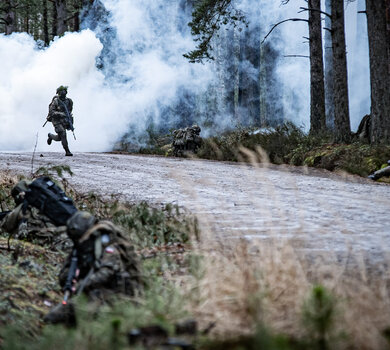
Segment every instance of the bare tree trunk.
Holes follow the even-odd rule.
[[[52,37],[55,38],[53,37],[57,36],[58,20],[57,7],[55,3],[53,1],[52,4]]]
[[[351,132],[349,110],[348,87],[347,62],[345,38],[344,15],[344,1],[338,0],[331,0],[332,16],[332,38],[333,60],[333,68],[334,80],[333,85],[334,91],[335,113],[335,142],[349,142],[351,137]]]
[[[5,0],[5,10],[6,8],[5,15],[5,35],[9,35],[16,31],[16,26],[15,5],[16,7],[14,0]]]
[[[326,122],[327,128],[333,130],[334,128],[334,102],[333,79],[333,60],[332,39],[330,30],[331,26],[331,18],[327,16],[325,18],[325,28],[326,28],[324,37],[325,43],[324,42],[325,56],[324,54],[325,60],[324,65],[325,71],[324,75],[325,85],[325,106]],[[325,12],[331,15],[331,0],[325,0]]]
[[[326,130],[325,107],[324,74],[323,63],[322,35],[321,14],[319,11],[321,8],[321,0],[308,0],[309,15],[310,59],[310,76],[311,84],[310,91],[311,95],[310,112],[310,134],[318,134]]]
[[[66,32],[67,28],[67,24],[66,22],[67,18],[66,1],[67,0],[55,0],[55,4],[57,13],[57,35],[61,36],[62,35]]]
[[[371,94],[371,142],[376,144],[381,143],[390,143],[390,80],[389,65],[390,59],[389,52],[390,48],[387,29],[386,8],[386,0],[366,0],[367,21],[369,44],[370,68]]]
[[[47,0],[42,0],[43,10],[42,16],[43,24],[43,39],[45,43],[46,46],[48,46],[50,41],[49,37],[48,16],[48,7]]]

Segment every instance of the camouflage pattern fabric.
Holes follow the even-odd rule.
[[[49,139],[48,143],[50,144],[52,140],[57,141],[61,141],[63,147],[67,154],[71,154],[69,150],[66,133],[66,131],[70,126],[68,122],[66,110],[67,108],[68,113],[71,114],[73,109],[73,102],[70,98],[66,98],[60,101],[60,97],[56,95],[53,97],[52,101],[49,106],[49,113],[47,119],[48,121],[52,122],[56,133],[56,135],[49,133]],[[73,124],[73,117],[71,117],[72,121]]]
[[[390,166],[388,166],[384,168],[374,172],[373,174],[369,175],[369,178],[373,180],[377,180],[381,178],[382,177],[390,177]],[[390,160],[389,159],[388,164],[390,164]]]
[[[58,96],[54,96],[49,106],[49,111],[48,120],[52,122],[56,132],[64,131],[69,128],[66,111],[64,105],[65,105],[70,115],[73,109],[73,101],[69,98],[65,98],[62,102]]]
[[[173,132],[173,140],[172,144],[173,150],[173,156],[183,156],[187,152],[191,152],[195,153],[201,145],[203,139],[199,136],[202,129],[197,125],[193,125],[192,127],[188,127],[184,129],[178,129]]]
[[[66,226],[57,226],[53,224],[49,218],[39,212],[37,208],[28,205],[24,210],[23,207],[24,203],[20,204],[4,218],[0,223],[1,230],[11,235],[13,238],[28,241],[42,245],[49,244],[58,249],[65,249],[71,247],[72,243],[66,234]]]
[[[118,227],[108,221],[101,221],[89,229],[80,239],[76,247],[78,255],[78,263],[79,273],[77,287],[77,293],[83,292],[93,299],[99,299],[104,300],[114,293],[122,293],[128,295],[134,295],[141,291],[143,285],[139,262],[133,248],[126,240]],[[64,287],[68,274],[72,256],[70,253],[60,273],[59,280],[61,287]]]

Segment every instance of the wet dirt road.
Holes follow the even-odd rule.
[[[62,153],[44,153],[42,158],[36,153],[33,165],[35,171],[39,166],[69,165],[74,174],[69,180],[77,189],[86,192],[91,191],[105,195],[120,194],[122,199],[133,202],[144,200],[154,203],[175,203],[185,207],[198,216],[203,229],[223,239],[245,238],[284,239],[291,241],[296,249],[309,252],[326,251],[344,254],[348,252],[361,252],[372,260],[384,260],[390,252],[390,186],[355,177],[336,175],[329,172],[292,167],[273,166],[258,168],[252,166],[221,162],[145,156],[96,153],[77,153],[72,157],[63,157]],[[32,165],[32,153],[0,153],[0,169],[19,173],[30,174]]]

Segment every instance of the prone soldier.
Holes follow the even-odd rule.
[[[74,307],[67,302],[71,295],[83,293],[88,296],[90,301],[106,302],[118,294],[133,296],[143,291],[143,280],[139,263],[135,252],[119,228],[109,221],[98,221],[90,213],[83,211],[78,211],[67,221],[67,234],[74,244],[72,253],[68,257],[59,275],[59,282],[65,294],[63,302],[54,308],[45,316],[44,321],[48,323],[66,323],[69,318],[69,311]]]
[[[12,189],[11,194],[16,204],[15,208],[4,216],[0,223],[0,229],[8,234],[12,237],[17,239],[29,241],[43,245],[44,244],[50,244],[57,248],[64,249],[71,246],[71,242],[66,235],[66,225],[58,225],[40,210],[38,208],[31,205],[25,200],[25,196],[29,189],[31,182],[26,180],[22,180]]]
[[[390,175],[390,160],[387,161],[388,165],[388,166],[376,171],[372,174],[368,176],[368,178],[375,181],[381,178],[382,177],[389,177]]]
[[[186,150],[187,151],[195,153],[201,145],[202,139],[200,136],[201,128],[196,124],[192,126],[182,129],[175,130],[173,133],[173,140],[172,144],[173,150],[173,156],[182,156]]]

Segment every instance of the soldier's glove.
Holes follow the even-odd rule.
[[[47,119],[47,121],[51,122],[52,121],[52,117],[50,116],[48,116]]]

